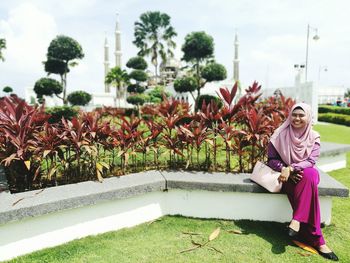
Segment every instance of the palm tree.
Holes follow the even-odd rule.
[[[140,21],[135,22],[135,31],[134,33],[135,39],[133,42],[139,49],[138,55],[143,56],[151,56],[151,61],[155,68],[155,75],[157,81],[158,71],[158,66],[159,62],[158,58],[160,57],[165,64],[167,57],[174,57],[173,49],[176,47],[176,43],[171,39],[177,35],[174,29],[170,24],[170,16],[164,13],[160,13],[159,11],[149,12],[143,13],[140,17]]]
[[[122,88],[124,84],[128,82],[129,78],[127,73],[126,71],[121,69],[120,67],[116,66],[110,70],[106,76],[105,81],[105,83],[114,85],[116,89],[115,104],[116,107],[116,100],[118,99],[118,105],[120,108],[120,100],[124,95],[125,90],[123,89]]]

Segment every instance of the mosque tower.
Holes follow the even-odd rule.
[[[236,31],[235,35],[234,48],[234,53],[233,70],[233,78],[235,82],[238,81],[239,81],[239,66],[238,51],[238,47],[239,47],[237,31]]]
[[[117,12],[117,17],[115,31],[115,66],[121,67],[122,65],[121,56],[122,58],[121,45],[121,32],[119,26],[119,15]]]
[[[104,53],[104,70],[105,74],[104,77],[106,78],[107,75],[110,69],[109,68],[109,47],[107,39],[107,36],[105,36]],[[105,93],[109,93],[110,91],[110,85],[105,83]]]

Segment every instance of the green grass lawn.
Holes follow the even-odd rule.
[[[173,216],[166,216],[151,224],[147,223],[131,228],[76,240],[57,247],[36,252],[16,259],[10,262],[124,262],[238,262],[328,262],[319,256],[311,254],[294,246],[286,235],[284,224],[267,222],[212,220],[195,219]],[[322,229],[328,245],[337,253],[341,262],[350,262],[350,203],[350,198],[333,198],[333,205],[332,224]],[[350,128],[338,125],[320,125],[314,128],[321,133],[323,141],[342,143],[350,143]],[[208,244],[223,252],[223,254],[214,251],[206,247],[185,253],[179,252],[192,246],[190,236],[182,232],[193,232],[201,234],[192,237],[195,242],[204,242],[217,227],[221,228],[220,236]],[[335,171],[329,174],[350,188],[350,152],[347,157],[347,168]],[[240,230],[243,234],[228,233],[231,230]]]

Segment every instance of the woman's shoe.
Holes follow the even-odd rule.
[[[337,261],[339,260],[335,253],[334,252],[330,252],[326,253],[322,252],[321,251],[317,249],[318,253],[323,257],[330,260]]]
[[[299,232],[297,231],[296,231],[288,226],[287,228],[288,230],[288,236],[293,238],[297,237]]]

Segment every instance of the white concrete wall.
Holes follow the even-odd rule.
[[[94,235],[127,227],[131,227],[145,222],[153,220],[165,215],[181,215],[200,218],[245,219],[282,222],[290,221],[292,213],[287,197],[281,194],[244,193],[224,192],[214,192],[197,190],[191,191],[177,189],[166,192],[155,192],[127,199],[104,202],[91,206],[67,210],[5,224],[0,226],[0,260],[4,260],[45,248],[59,245],[69,241],[90,235]],[[331,197],[320,197],[321,213],[322,221],[329,224],[331,219]]]

